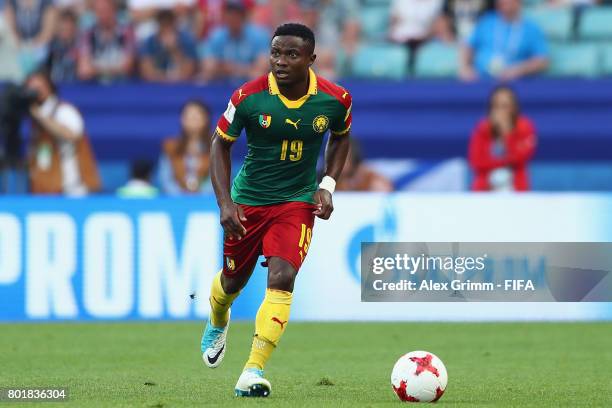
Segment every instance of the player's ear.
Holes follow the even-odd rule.
[[[309,65],[307,66],[311,67],[314,63],[316,59],[316,54],[312,54],[309,59],[310,61],[309,60]]]

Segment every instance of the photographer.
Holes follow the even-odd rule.
[[[33,73],[27,80],[26,85],[28,90],[36,93],[37,97],[35,102],[31,104],[29,109],[32,120],[32,129],[33,133],[30,141],[28,161],[30,184],[30,191],[35,194],[64,194],[74,196],[81,196],[100,189],[100,182],[94,156],[85,132],[83,118],[75,107],[59,99],[56,93],[55,85],[47,74],[42,72]]]

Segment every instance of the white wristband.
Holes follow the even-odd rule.
[[[336,185],[336,182],[332,177],[328,176],[324,176],[319,186],[320,189],[324,189],[328,191],[332,194],[334,193]]]

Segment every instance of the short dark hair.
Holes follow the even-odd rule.
[[[315,46],[315,37],[313,31],[308,27],[302,24],[296,23],[287,23],[281,25],[277,27],[272,37],[273,38],[280,36],[293,36],[301,38],[307,43],[311,46],[311,52],[314,52]]]
[[[78,18],[76,14],[73,10],[69,9],[65,9],[63,10],[62,10],[59,16],[60,21],[61,20],[68,20],[75,24],[78,22]]]
[[[29,82],[30,79],[34,77],[39,77],[43,79],[47,84],[52,94],[56,95],[58,92],[57,86],[53,80],[51,76],[50,71],[44,67],[40,67],[31,73],[27,76],[24,82],[25,83]]]
[[[243,0],[226,0],[224,6],[225,10],[229,10],[236,11],[243,13],[247,12],[246,11],[246,6]]]
[[[146,181],[150,181],[154,167],[154,165],[152,161],[145,159],[137,159],[131,162],[130,169],[131,178]]]
[[[174,25],[176,20],[176,17],[173,11],[169,9],[162,9],[157,12],[156,16],[156,20],[159,25]]]

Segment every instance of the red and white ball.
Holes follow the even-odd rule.
[[[435,402],[442,396],[446,388],[448,380],[447,372],[443,363],[438,357],[431,353],[424,351],[414,351],[406,354],[399,358],[393,368],[391,376],[391,383],[394,391],[401,401],[408,402]]]

